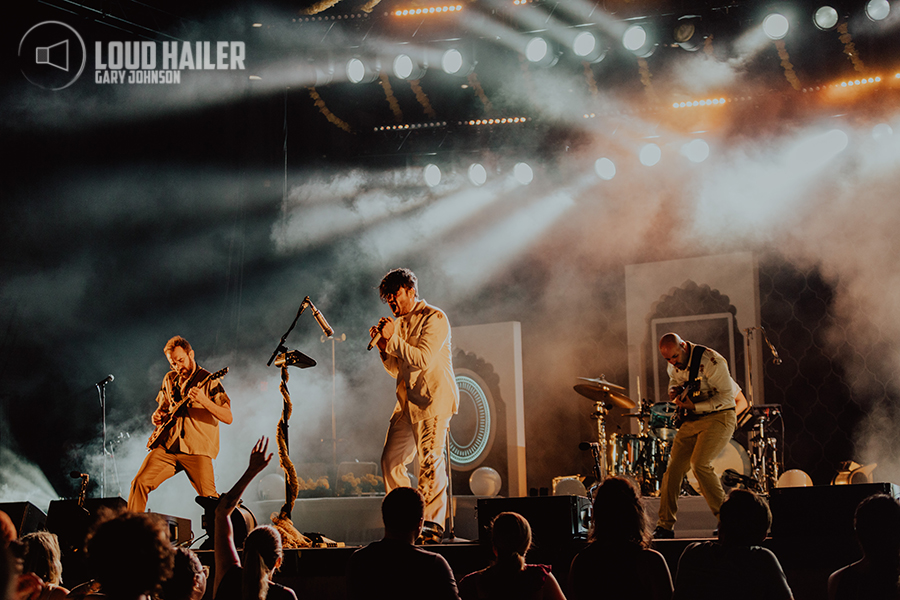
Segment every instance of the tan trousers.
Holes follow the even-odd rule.
[[[398,411],[393,414],[387,433],[381,461],[386,493],[398,487],[409,487],[411,482],[408,476],[406,465],[410,463],[418,456],[418,488],[425,500],[424,520],[433,522],[444,528],[447,508],[447,499],[446,492],[448,484],[444,451],[450,421],[450,417],[435,417],[416,423],[411,423],[408,414]]]
[[[127,505],[128,510],[134,512],[145,512],[149,493],[168,479],[176,475],[179,471],[184,470],[197,493],[202,496],[217,496],[212,462],[210,457],[204,456],[173,453],[168,451],[164,448],[157,446],[150,451],[132,482]]]
[[[666,471],[661,486],[658,526],[672,530],[676,524],[677,503],[683,480],[688,470],[692,469],[697,479],[700,491],[714,515],[718,518],[720,508],[724,500],[724,491],[719,478],[714,471],[712,462],[725,447],[733,436],[736,424],[735,410],[725,410],[682,423],[674,439]]]

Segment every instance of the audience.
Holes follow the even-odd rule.
[[[549,566],[525,564],[525,555],[531,546],[532,536],[530,524],[525,518],[515,512],[504,512],[496,516],[492,523],[492,544],[495,557],[494,563],[486,569],[469,574],[460,581],[460,596],[463,600],[476,599],[498,599],[515,598],[520,600],[541,599],[565,600],[565,597]]]
[[[268,447],[268,438],[260,438],[252,449],[247,469],[230,490],[221,496],[216,510],[214,547],[215,565],[214,598],[218,600],[297,600],[293,591],[271,581],[272,576],[282,563],[283,557],[281,534],[274,527],[267,525],[257,527],[249,534],[244,542],[242,562],[238,555],[231,517],[249,483],[269,464],[273,454],[266,455]]]
[[[569,594],[572,599],[584,600],[596,598],[627,598],[631,600],[670,600],[673,590],[671,574],[663,555],[650,548],[652,532],[638,489],[631,480],[619,477],[606,478],[595,490],[592,514],[592,525],[589,535],[589,545],[573,559],[569,575]]]
[[[793,596],[779,561],[771,551],[760,546],[767,536],[772,517],[767,503],[763,498],[751,491],[740,489],[733,489],[721,507],[719,518],[718,541],[700,542],[689,545],[681,556],[677,571],[673,600],[710,600],[726,597],[730,600],[791,600]]]
[[[21,538],[24,552],[22,569],[22,573],[32,573],[41,580],[41,593],[32,600],[60,600],[66,597],[69,590],[61,586],[62,580],[62,573],[61,552],[58,540],[55,534],[45,531],[38,531],[26,535]]]
[[[162,582],[170,577],[173,571],[174,551],[168,539],[167,527],[158,519],[147,513],[130,513],[126,512],[99,525],[94,534],[88,540],[88,566],[95,579],[101,584],[103,593],[108,600],[148,600],[152,594],[157,593]]]
[[[408,487],[400,487],[392,490],[383,500],[381,509],[384,526],[384,538],[354,552],[349,561],[347,582],[349,599],[354,600],[384,597],[399,600],[425,598],[432,600],[458,600],[457,584],[450,566],[442,556],[415,546],[415,541],[421,533],[424,523],[424,498],[418,490]]]
[[[173,575],[162,584],[162,592],[160,596],[163,600],[201,600],[205,593],[207,585],[207,575],[196,554],[188,548],[179,547],[175,549]]]
[[[854,524],[857,539],[863,554],[863,558],[831,574],[828,580],[828,600],[885,599],[900,599],[900,504],[892,497],[882,494],[877,494],[864,499],[858,506],[855,513]]]

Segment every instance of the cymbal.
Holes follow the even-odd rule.
[[[614,389],[622,390],[626,389],[624,387],[614,384],[605,380],[605,376],[601,376],[601,378],[595,378],[577,377],[581,380],[590,382],[602,387],[606,387]]]
[[[613,404],[622,408],[631,409],[636,406],[635,402],[625,395],[613,390],[594,385],[582,384],[576,384],[573,389],[579,394],[593,401],[598,402]]]

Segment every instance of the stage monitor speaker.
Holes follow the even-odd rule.
[[[842,540],[842,543],[851,543],[854,538],[853,521],[856,508],[863,499],[875,494],[886,494],[896,498],[900,497],[900,487],[891,483],[839,485],[785,488],[776,488],[771,491],[769,502],[773,519],[771,532],[772,538],[807,537],[827,537]]]
[[[46,523],[48,531],[57,535],[63,555],[81,553],[84,549],[85,541],[89,532],[102,518],[116,516],[126,510],[126,501],[120,497],[111,497],[107,498],[85,498],[84,507],[78,506],[77,500],[71,499],[50,501]]]
[[[148,513],[160,519],[167,524],[170,542],[175,546],[189,545],[193,540],[192,524],[190,519],[159,513]]]
[[[532,529],[533,546],[545,549],[558,548],[576,540],[585,540],[589,529],[591,513],[591,506],[588,498],[580,496],[538,496],[517,498],[489,498],[479,499],[476,506],[479,540],[482,545],[491,545],[491,523],[496,516],[503,512],[516,512],[527,519]]]
[[[17,533],[20,537],[26,534],[45,529],[47,517],[44,512],[29,502],[26,501],[22,502],[16,502],[0,503],[0,511],[4,512],[10,517],[16,528]]]

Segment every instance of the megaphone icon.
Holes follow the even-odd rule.
[[[36,64],[47,64],[62,70],[68,72],[69,56],[68,39],[46,47],[36,47]],[[51,52],[52,51],[53,56],[51,59]]]

